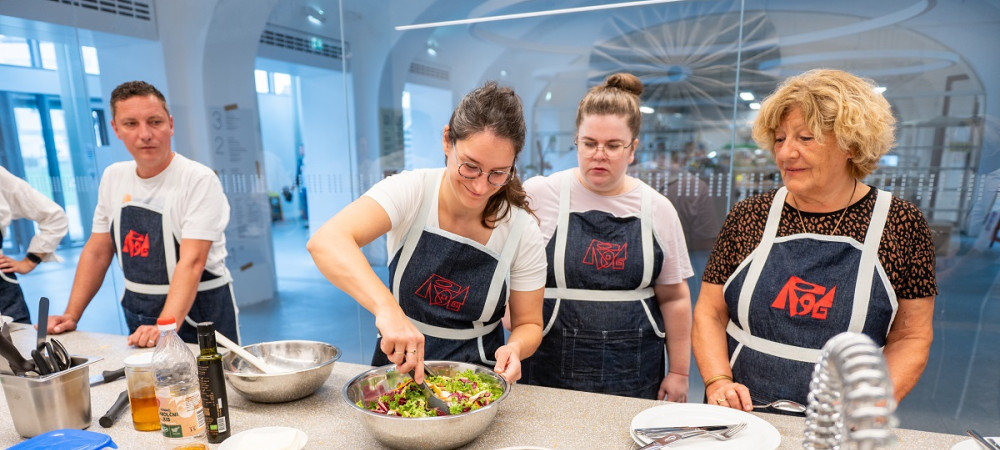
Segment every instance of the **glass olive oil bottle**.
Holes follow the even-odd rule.
[[[214,326],[213,322],[203,322],[198,324],[198,339],[200,350],[200,354],[197,358],[199,386],[201,393],[207,432],[208,443],[220,443],[229,437],[231,433],[231,426],[229,419],[228,402],[221,355],[218,353]]]

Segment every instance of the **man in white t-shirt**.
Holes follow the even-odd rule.
[[[91,235],[81,254],[68,305],[63,315],[50,317],[48,331],[56,334],[75,329],[84,310],[99,289],[113,257],[117,256],[125,278],[125,290],[121,301],[130,335],[127,343],[139,347],[154,347],[159,336],[156,320],[173,317],[180,326],[178,333],[186,342],[197,342],[196,322],[213,321],[215,329],[235,341],[239,341],[237,313],[231,286],[232,278],[225,265],[226,252],[224,231],[228,223],[230,208],[218,177],[207,167],[172,151],[170,141],[173,134],[173,123],[163,94],[150,84],[134,80],[118,86],[111,95],[112,127],[134,159],[116,163],[106,169],[101,179]]]

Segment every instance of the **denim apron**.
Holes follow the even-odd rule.
[[[504,344],[503,328],[498,326],[504,314],[509,291],[509,271],[523,230],[528,224],[528,215],[522,209],[513,209],[513,225],[500,254],[472,240],[426,224],[430,211],[438,208],[438,187],[441,181],[440,177],[428,176],[424,178],[424,198],[417,216],[390,264],[389,273],[393,295],[408,318],[425,337],[425,360],[444,360],[476,363],[493,367],[496,350]],[[379,366],[389,364],[387,356],[380,351],[381,336],[376,343],[371,365]]]
[[[180,251],[180,241],[171,226],[171,208],[175,191],[171,190],[165,199],[163,210],[159,211],[139,202],[125,201],[117,208],[112,219],[111,235],[125,280],[125,289],[121,302],[130,334],[142,325],[154,325],[164,306]],[[197,342],[197,322],[213,321],[215,329],[235,342],[239,342],[238,312],[231,286],[232,278],[227,271],[220,275],[204,270],[199,283],[195,300],[184,322],[179,324],[178,333],[185,342]],[[178,186],[179,178],[175,175],[165,182],[167,186]],[[127,189],[123,188],[116,198],[129,199]]]
[[[639,217],[616,217],[603,211],[569,212],[571,175],[562,179],[557,227],[546,248],[549,265],[545,294],[543,339],[537,351],[522,363],[522,381],[529,384],[626,396],[655,399],[665,372],[665,355],[663,318],[652,287],[663,263],[663,252],[655,243],[652,220],[652,189],[643,183]]]
[[[23,296],[23,292],[19,285],[17,278],[14,272],[8,273],[0,272],[0,314],[11,317],[14,322],[30,324],[30,317],[28,308]],[[0,230],[0,243],[3,239],[2,230]]]
[[[776,238],[779,223],[787,192],[783,186],[775,194],[760,243],[740,265],[724,286],[724,296],[730,315],[727,331],[728,349],[734,379],[747,386],[756,404],[786,398],[806,405],[813,369],[827,340],[844,331],[863,333],[873,339],[877,345],[884,346],[889,328],[897,309],[897,299],[877,254],[891,202],[891,194],[879,190],[863,244],[850,237],[802,233]]]

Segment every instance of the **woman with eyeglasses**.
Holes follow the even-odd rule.
[[[632,74],[620,73],[609,76],[603,84],[591,88],[579,104],[576,118],[578,167],[525,181],[525,186],[546,242],[548,269],[544,306],[544,336],[537,352],[523,363],[524,383],[627,396],[686,402],[690,354],[691,298],[685,279],[693,275],[679,218],[669,200],[641,181],[625,174],[634,157],[641,120],[639,105],[642,83]]]
[[[487,365],[513,383],[521,377],[521,360],[532,355],[541,339],[541,306],[546,264],[540,231],[530,215],[524,191],[515,172],[516,158],[524,146],[525,130],[521,101],[512,89],[490,82],[464,96],[443,131],[442,146],[446,168],[406,171],[383,180],[324,224],[307,244],[318,269],[333,283],[374,314],[379,335],[372,361],[373,365],[397,364],[401,373],[414,369],[417,381],[422,381],[424,359],[470,362]],[[378,278],[360,249],[385,233],[390,258],[388,287]],[[506,343],[500,322],[508,305],[514,326]]]

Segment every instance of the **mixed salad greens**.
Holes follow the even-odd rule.
[[[470,369],[458,373],[456,376],[427,376],[425,381],[435,396],[450,404],[450,414],[457,414],[482,408],[499,398],[503,391],[498,381],[487,374],[477,374]],[[406,417],[431,417],[447,414],[428,407],[427,398],[420,387],[410,378],[405,378],[394,389],[379,397],[377,401],[358,401],[357,406],[382,414]]]

